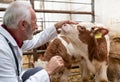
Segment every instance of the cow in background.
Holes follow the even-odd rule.
[[[58,79],[60,79],[60,81],[58,82],[67,82],[67,79],[66,79],[70,71],[71,66],[76,60],[78,62],[82,71],[82,82],[88,82],[89,78],[89,74],[90,72],[94,74],[95,74],[95,82],[108,82],[107,75],[106,73],[108,65],[109,47],[109,39],[107,35],[108,31],[108,30],[104,28],[99,26],[95,26],[94,24],[90,23],[81,23],[78,25],[71,25],[67,24],[62,27],[61,32],[55,39],[51,41],[44,55],[44,59],[45,61],[49,61],[52,56],[59,55],[62,57],[65,63],[65,67],[58,73],[54,76]]]

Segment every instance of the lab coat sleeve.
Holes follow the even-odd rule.
[[[48,42],[54,38],[56,35],[57,37],[57,32],[55,26],[54,25],[45,29],[41,32],[35,35],[34,35],[32,40],[28,40],[24,41],[22,48],[23,51],[29,50],[33,48],[36,48]]]
[[[29,77],[30,78],[25,81],[26,82],[50,82],[50,79],[48,74],[45,69],[42,69],[42,70]]]

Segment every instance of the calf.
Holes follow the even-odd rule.
[[[67,24],[63,26],[61,30],[61,33],[53,40],[52,40],[47,48],[47,49],[44,55],[44,59],[45,61],[49,61],[51,57],[56,56],[54,55],[58,55],[62,57],[64,61],[65,67],[58,73],[51,78],[53,79],[54,77],[54,81],[56,77],[57,81],[58,82],[68,82],[68,80],[66,79],[68,75],[70,72],[71,65],[72,65],[76,60],[79,64],[80,62],[77,61],[80,61],[81,60],[81,56],[79,50],[80,52],[79,48],[81,47],[80,41],[78,36],[79,32],[77,28],[77,25],[71,25]]]
[[[78,48],[80,49],[82,53],[80,53],[81,57],[82,55],[85,61],[87,66],[83,65],[83,73],[82,73],[83,75],[82,76],[83,82],[87,82],[88,80],[88,74],[89,76],[88,72],[89,74],[88,70],[89,71],[95,74],[95,82],[108,82],[107,75],[108,59],[109,59],[108,56],[109,56],[110,44],[108,35],[105,34],[108,34],[108,30],[100,26],[94,26],[90,29],[91,28],[87,28],[84,26],[80,25],[78,26],[79,34],[79,38],[82,44],[80,45],[85,47],[81,49],[82,48]]]
[[[44,59],[45,61],[49,61],[51,57],[55,56],[56,55],[60,55],[63,59],[65,62],[65,66],[63,70],[57,75],[60,75],[56,78],[60,78],[60,82],[67,82],[67,80],[66,78],[69,73],[70,70],[69,69],[74,62],[75,61],[76,61],[81,64],[82,72],[82,81],[84,82],[88,82],[89,78],[89,72],[91,72],[95,74],[95,82],[108,82],[106,72],[108,65],[109,46],[109,39],[106,35],[108,32],[108,30],[102,27],[96,26],[94,24],[90,23],[81,23],[78,25],[71,25],[67,24],[63,26],[61,31],[60,35],[59,35],[53,40],[52,40],[47,49],[44,55]]]

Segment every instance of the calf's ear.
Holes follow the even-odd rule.
[[[96,39],[104,37],[107,33],[108,35],[109,30],[108,32],[108,29],[104,28],[98,28],[100,29],[96,30],[95,35],[94,35]]]
[[[109,33],[108,29],[104,28],[102,28],[99,30],[102,35],[103,36]]]

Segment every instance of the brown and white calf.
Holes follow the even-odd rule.
[[[108,34],[108,30],[101,26],[94,26],[91,28],[87,28],[84,26],[81,25],[77,26],[77,27],[79,31],[79,38],[81,42],[80,44],[82,44],[80,45],[85,47],[80,49],[81,51],[80,55],[83,56],[85,63],[86,61],[86,66],[84,63],[82,66],[83,70],[82,73],[83,71],[82,76],[83,82],[87,82],[88,80],[88,76],[90,71],[91,72],[95,74],[95,82],[108,82],[107,74],[107,70],[109,59],[109,54],[110,48],[109,50],[110,46],[109,37],[107,34]]]
[[[53,40],[52,40],[47,49],[44,55],[45,61],[49,61],[51,57],[55,56],[56,55],[60,55],[63,59],[65,63],[65,67],[63,71],[62,69],[61,71],[56,77],[60,78],[60,82],[67,82],[67,80],[66,78],[70,71],[69,69],[74,62],[74,61],[78,61],[76,62],[81,63],[82,73],[82,81],[84,82],[88,82],[89,78],[89,72],[91,72],[95,74],[95,82],[108,82],[107,77],[106,71],[107,71],[108,64],[109,46],[109,39],[106,35],[108,32],[108,30],[102,27],[96,26],[95,28],[94,24],[90,23],[81,23],[78,25],[71,25],[67,24],[63,26],[61,31],[60,35],[59,35]]]

